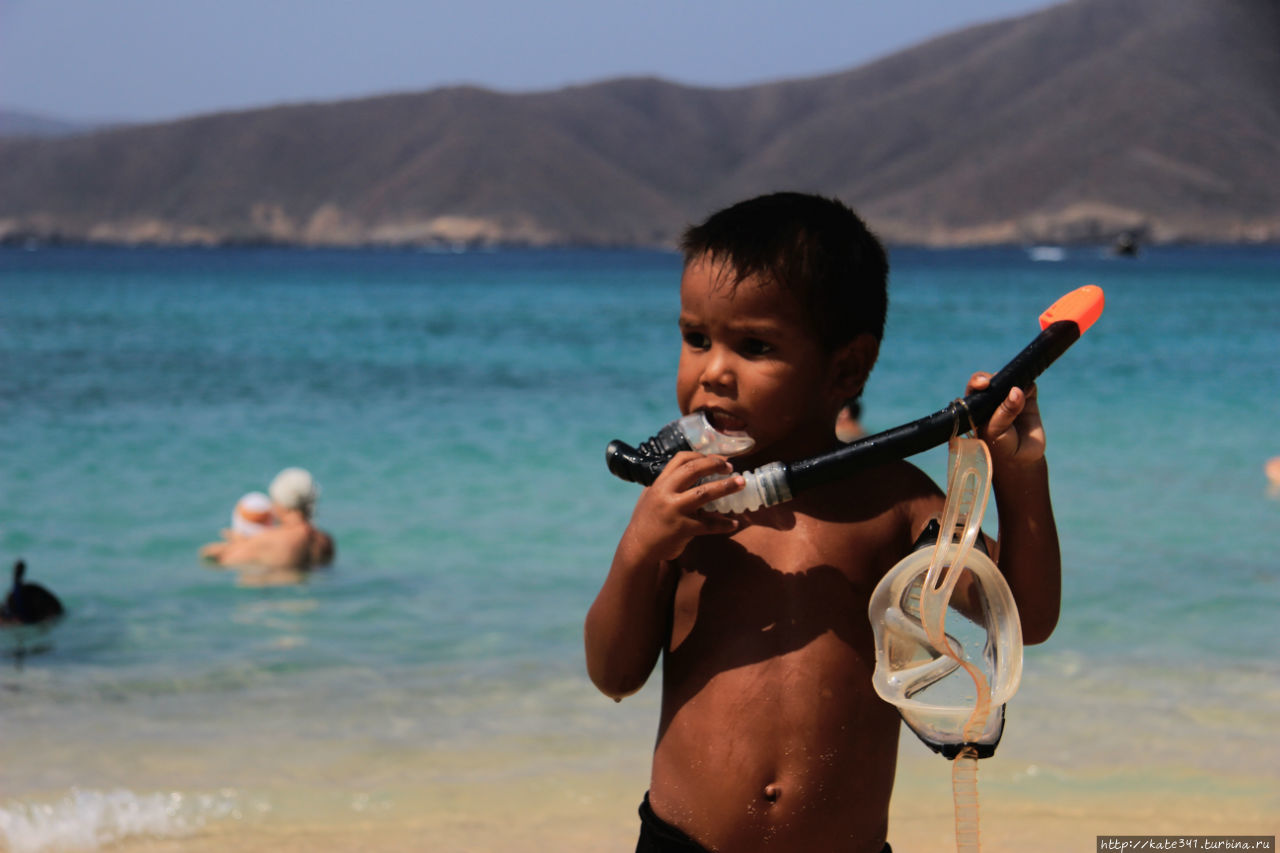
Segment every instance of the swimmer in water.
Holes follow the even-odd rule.
[[[231,527],[223,532],[224,539],[247,538],[258,534],[275,525],[276,520],[272,510],[272,503],[268,495],[258,491],[251,491],[240,498],[232,511]]]
[[[250,567],[256,569],[299,573],[331,563],[336,549],[332,537],[311,522],[319,491],[310,473],[300,468],[288,468],[278,474],[269,488],[271,511],[276,523],[250,536],[235,535],[225,541],[207,544],[199,551],[202,557],[223,566]]]
[[[45,587],[25,580],[26,565],[22,559],[14,563],[12,586],[0,604],[0,626],[41,624],[61,618],[64,614],[64,609],[59,599]]]
[[[857,400],[852,400],[842,407],[837,417],[835,429],[837,437],[842,443],[848,443],[864,436],[865,431],[861,423],[861,402]]]

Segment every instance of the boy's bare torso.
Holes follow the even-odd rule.
[[[671,634],[664,661],[664,700],[649,795],[655,812],[713,850],[782,850],[879,851],[884,844],[899,732],[899,713],[875,694],[870,682],[876,661],[866,605],[878,581],[908,549],[918,520],[940,501],[936,488],[913,467],[901,465],[871,473],[841,487],[841,503],[851,494],[862,494],[835,511],[828,491],[752,516],[751,523],[734,535],[695,538],[680,559]],[[905,485],[884,489],[885,480]]]

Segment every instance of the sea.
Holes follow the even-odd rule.
[[[190,849],[213,837],[236,849],[324,849],[323,836],[371,839],[348,849],[491,849],[475,839],[556,823],[598,827],[593,836],[554,849],[629,850],[657,724],[657,680],[618,705],[597,693],[585,675],[581,627],[638,492],[607,473],[603,449],[614,437],[636,443],[675,417],[679,256],[655,250],[356,250],[13,247],[0,250],[0,587],[15,559],[64,602],[67,616],[51,628],[0,630],[0,850]],[[998,369],[1037,334],[1037,315],[1063,293],[1090,282],[1106,292],[1104,315],[1038,382],[1063,559],[1064,603],[1050,641],[1029,649],[998,754],[982,764],[984,796],[1082,822],[1085,830],[1139,834],[1185,821],[1188,832],[1221,814],[1240,832],[1275,834],[1280,814],[1280,491],[1263,469],[1280,451],[1280,247],[1171,246],[1118,258],[1095,248],[893,249],[887,334],[864,398],[863,425],[872,433],[932,413],[960,395],[972,371]],[[337,562],[296,585],[257,587],[201,562],[196,551],[228,525],[233,502],[289,465],[309,468],[322,488],[315,521],[337,539]],[[914,797],[949,804],[949,767],[904,732],[895,821]],[[1131,803],[1131,820],[1089,821],[1116,798]],[[938,448],[913,460],[941,482],[946,452]],[[278,846],[313,831],[315,846]]]

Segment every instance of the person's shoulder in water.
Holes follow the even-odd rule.
[[[305,570],[330,563],[336,550],[332,537],[327,533],[315,527],[311,520],[319,494],[319,489],[310,473],[302,468],[287,468],[279,473],[273,481],[268,492],[275,524],[252,536],[208,545],[201,549],[202,556],[225,566],[239,566],[250,565],[273,569]]]

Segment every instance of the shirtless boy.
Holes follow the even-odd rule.
[[[740,516],[716,515],[703,505],[744,487],[740,476],[700,483],[705,477],[806,457],[837,447],[834,423],[841,405],[858,397],[877,357],[885,318],[887,264],[882,246],[853,212],[833,200],[788,193],[752,199],[722,211],[685,234],[677,398],[681,414],[703,410],[719,431],[748,433],[756,442],[748,455],[734,459],[679,453],[640,497],[584,627],[588,673],[600,690],[617,701],[641,688],[662,655],[663,685],[660,722],[637,851],[883,851],[901,725],[897,711],[873,691],[874,645],[866,608],[873,589],[943,506],[944,494],[923,472],[905,461],[882,465],[775,507]],[[1060,562],[1044,456],[1044,437],[1034,393],[1013,389],[981,434],[992,453],[1000,538],[990,547],[1016,598],[1026,643],[1044,642],[1055,625],[1059,608]],[[989,374],[974,373],[965,394],[987,386]]]

